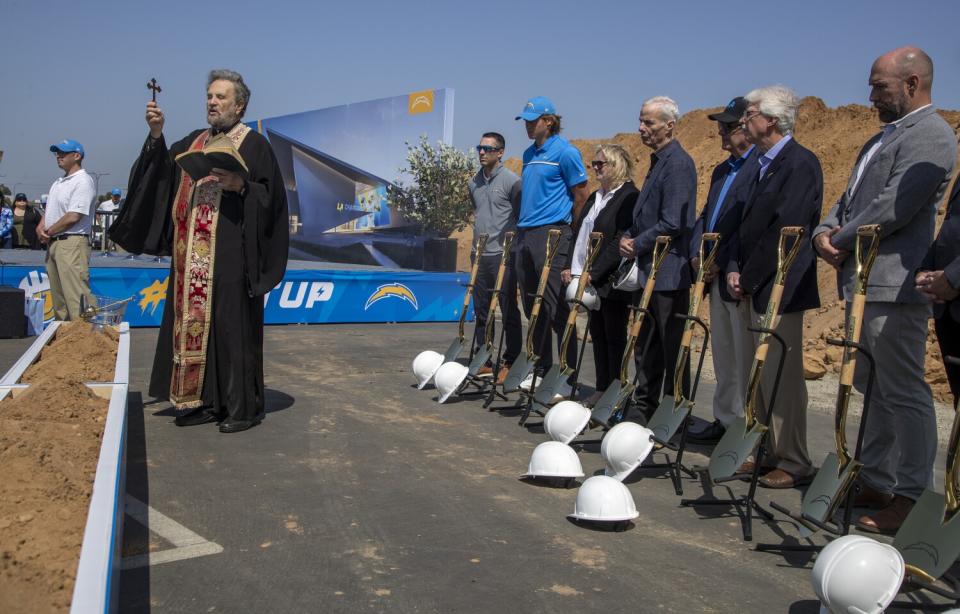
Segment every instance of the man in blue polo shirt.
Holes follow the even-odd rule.
[[[528,100],[517,120],[525,120],[527,136],[535,142],[523,153],[522,193],[517,239],[516,270],[526,316],[530,316],[541,271],[545,261],[547,232],[555,227],[562,232],[558,250],[553,260],[534,337],[535,347],[541,357],[540,367],[545,373],[553,364],[551,336],[547,332],[548,323],[557,334],[559,348],[569,307],[562,297],[561,273],[570,247],[572,233],[570,223],[580,212],[588,196],[586,171],[579,151],[560,135],[561,119],[552,102],[543,96]],[[571,341],[567,349],[567,364],[576,364],[577,344]]]

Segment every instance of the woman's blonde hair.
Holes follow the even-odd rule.
[[[606,143],[598,146],[595,153],[602,153],[606,159],[606,164],[610,178],[613,180],[611,185],[617,185],[633,180],[633,161],[626,149],[619,145],[610,143]]]

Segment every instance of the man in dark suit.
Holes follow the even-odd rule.
[[[879,250],[868,282],[861,340],[876,360],[875,387],[862,444],[861,488],[854,505],[880,509],[857,519],[858,528],[873,532],[894,534],[924,490],[931,484],[937,448],[937,426],[932,394],[924,378],[926,338],[930,313],[929,299],[915,289],[915,276],[933,240],[937,204],[943,199],[956,159],[956,136],[931,105],[933,63],[923,50],[907,47],[886,53],[875,61],[870,73],[871,100],[885,126],[862,147],[845,191],[817,229],[814,244],[823,259],[838,270],[838,280],[844,300],[851,302],[855,271],[853,252],[858,226],[879,223],[881,230]],[[854,384],[862,392],[867,383],[867,362],[858,360]]]
[[[916,288],[934,302],[935,327],[942,356],[960,357],[960,292],[960,181],[955,181],[946,210],[946,215],[937,238],[929,251],[920,271],[916,277]],[[950,388],[955,400],[960,399],[960,366],[945,363],[945,368]]]
[[[695,163],[675,138],[674,132],[679,115],[677,104],[671,98],[660,96],[645,100],[641,110],[639,131],[642,142],[652,150],[649,170],[634,207],[634,222],[630,232],[619,240],[621,257],[637,259],[643,270],[649,271],[653,249],[657,236],[666,235],[672,238],[669,251],[659,271],[653,296],[649,307],[653,321],[644,325],[636,347],[637,384],[635,394],[639,410],[649,417],[658,406],[662,389],[672,390],[676,361],[683,332],[683,321],[673,316],[678,313],[686,313],[689,303],[689,288],[691,281],[688,259],[688,246],[694,218],[697,184]],[[687,391],[689,375],[685,368],[683,376],[683,391]]]
[[[793,91],[783,86],[771,86],[754,90],[745,96],[748,105],[741,121],[748,139],[757,146],[758,182],[744,208],[739,230],[732,240],[726,267],[728,290],[733,298],[741,299],[742,329],[745,335],[744,379],[760,336],[746,331],[749,326],[760,326],[770,298],[777,264],[777,249],[781,228],[800,225],[806,232],[798,254],[787,276],[775,329],[787,343],[776,407],[767,407],[766,402],[771,395],[781,351],[779,345],[771,338],[761,381],[762,392],[755,405],[761,418],[773,410],[767,452],[763,460],[771,470],[761,478],[760,485],[769,488],[789,488],[810,482],[813,471],[806,444],[807,393],[803,370],[802,339],[803,312],[820,305],[817,283],[815,255],[808,239],[820,216],[823,187],[821,166],[816,156],[792,138],[799,100]]]
[[[695,224],[690,248],[692,273],[696,274],[699,267],[698,249],[704,231],[720,233],[721,237],[714,266],[705,273],[709,291],[711,342],[716,388],[713,397],[713,422],[701,430],[688,432],[688,440],[701,444],[715,444],[723,435],[727,426],[743,413],[743,394],[745,383],[740,372],[744,359],[743,335],[737,300],[731,297],[722,276],[720,265],[726,262],[732,236],[738,232],[744,204],[751,194],[756,183],[759,166],[756,161],[756,146],[749,142],[740,125],[747,103],[744,97],[732,99],[723,111],[709,115],[709,119],[716,121],[722,149],[730,153],[730,157],[714,168],[706,204]],[[719,273],[722,281],[713,283]]]

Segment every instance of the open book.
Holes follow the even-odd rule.
[[[208,140],[204,149],[188,151],[176,156],[175,161],[194,181],[198,181],[212,174],[212,169],[216,168],[236,173],[244,178],[248,178],[249,172],[243,160],[240,156],[229,137],[222,133]]]

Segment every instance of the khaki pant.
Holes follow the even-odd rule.
[[[782,314],[775,329],[784,339],[787,350],[768,437],[767,454],[763,461],[765,466],[773,466],[797,476],[806,476],[814,472],[807,448],[807,405],[808,399],[803,368],[802,339],[803,312]],[[759,334],[746,330],[750,326],[756,327],[762,325],[764,314],[754,311],[748,298],[740,301],[740,309],[744,351],[742,376],[746,386],[749,381],[749,369],[759,341]],[[771,338],[761,377],[761,390],[755,406],[756,414],[760,420],[766,417],[781,353],[779,342]]]
[[[85,236],[77,235],[50,242],[47,250],[46,267],[56,320],[75,320],[80,318],[80,296],[85,295],[88,305],[97,305],[89,286],[89,267],[90,247]]]
[[[746,385],[743,364],[748,369],[754,347],[752,343],[745,348],[744,343],[743,325],[741,321],[738,302],[723,302],[719,288],[723,279],[719,278],[712,283],[709,296],[710,308],[710,337],[716,385],[713,400],[713,416],[726,428],[738,417],[742,416],[744,411],[744,389]]]

